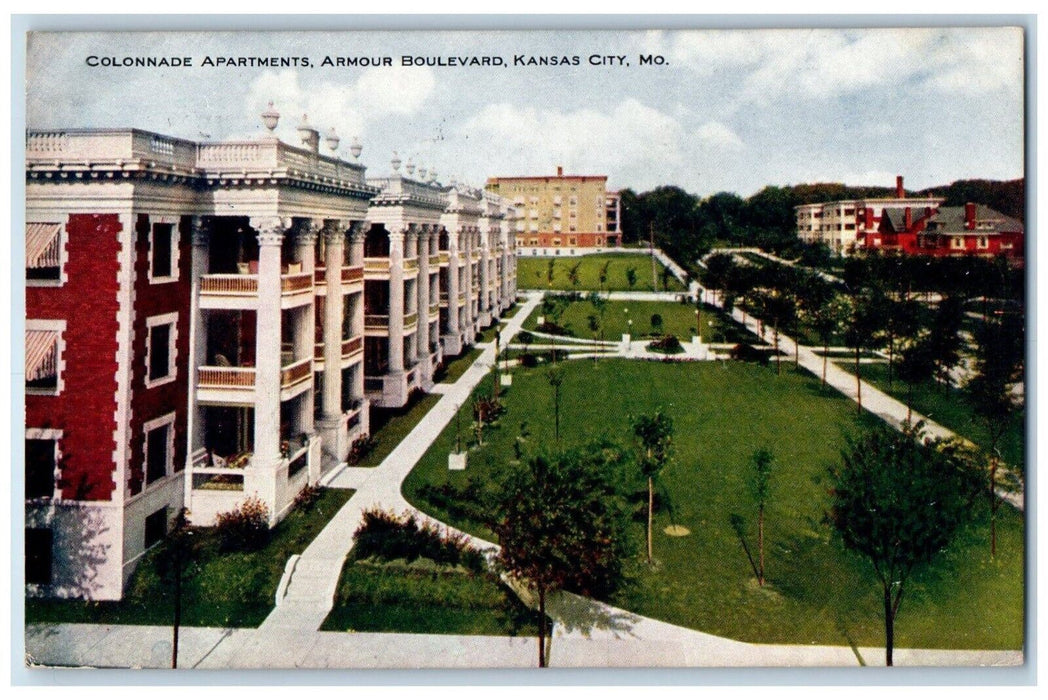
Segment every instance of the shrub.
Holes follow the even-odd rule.
[[[731,351],[731,359],[750,362],[757,361],[764,365],[768,364],[771,353],[765,350],[760,350],[746,343],[738,343]]]
[[[574,335],[570,330],[555,323],[549,321],[545,321],[537,326],[536,329],[539,332],[546,333],[552,335],[557,335],[570,337]]]
[[[422,557],[440,564],[454,566],[460,565],[472,571],[482,572],[485,567],[483,553],[467,544],[465,536],[459,534],[442,536],[434,525],[427,523],[421,525],[414,514],[406,513],[400,516],[375,508],[364,512],[362,523],[355,532],[354,559],[358,560],[372,557],[388,560],[403,559],[410,562]]]
[[[536,356],[529,352],[520,356],[520,362],[523,367],[530,368],[537,366],[538,362]]]
[[[347,457],[347,464],[358,464],[377,445],[378,440],[369,435],[362,435],[353,442]]]
[[[317,485],[306,485],[296,496],[294,500],[294,507],[307,511],[312,509],[323,493],[323,488]]]
[[[673,335],[665,335],[658,339],[653,341],[647,346],[650,351],[671,354],[683,352],[683,349],[678,339]]]
[[[526,345],[530,345],[534,341],[534,337],[530,331],[522,330],[517,337],[520,343]]]
[[[504,412],[505,408],[499,399],[492,397],[478,397],[473,404],[473,416],[474,420],[479,421],[483,417],[484,423],[492,423]]]
[[[217,515],[216,529],[220,551],[224,552],[257,550],[265,545],[269,537],[268,519],[269,515],[267,506],[257,497],[249,497],[237,509]]]

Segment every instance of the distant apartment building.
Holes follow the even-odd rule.
[[[847,255],[862,247],[867,233],[877,230],[886,212],[901,211],[908,207],[914,210],[926,207],[938,207],[944,201],[940,197],[907,197],[904,189],[902,175],[896,178],[896,196],[892,198],[867,198],[800,205],[795,208],[798,238],[807,243],[825,243],[834,254]]]
[[[273,525],[289,510],[296,494],[345,460],[353,440],[368,433],[370,406],[403,406],[413,391],[430,389],[437,365],[473,344],[476,332],[495,321],[515,298],[515,208],[498,195],[401,174],[396,159],[390,177],[368,180],[361,164],[321,154],[319,133],[305,122],[299,129],[305,147],[292,147],[271,135],[252,141],[199,143],[132,129],[57,130],[28,133],[26,158],[25,525],[27,595],[117,600],[141,555],[164,538],[175,515],[186,505],[193,523],[206,525],[252,496],[265,502]],[[272,130],[279,116],[271,110],[262,116]]]
[[[866,233],[860,249],[868,251],[894,251],[907,254],[938,256],[974,255],[991,257],[1001,255],[1014,260],[1021,260],[1024,254],[1024,227],[1020,222],[983,205],[968,203],[963,206],[892,209],[883,217],[877,230]]]
[[[565,175],[562,167],[558,167],[556,176],[489,177],[485,189],[509,200],[518,213],[515,234],[518,254],[531,256],[574,255],[619,247],[621,243],[620,199],[618,192],[606,190],[607,175]]]

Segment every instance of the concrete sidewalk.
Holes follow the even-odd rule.
[[[535,668],[537,661],[536,638],[452,635],[301,631],[293,636],[276,634],[270,645],[259,637],[271,636],[258,629],[181,628],[179,669],[436,669]],[[568,630],[557,624],[550,647],[550,666],[564,668],[718,667],[727,668],[766,667],[836,667],[883,666],[884,652],[882,648],[752,644],[724,639],[625,613],[612,629]],[[170,668],[172,633],[171,627],[119,625],[60,624],[26,626],[29,666],[79,668]],[[896,666],[977,667],[1014,667],[1023,664],[1022,651],[894,650]],[[271,645],[271,654],[263,659],[248,651]]]

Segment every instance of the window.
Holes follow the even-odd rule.
[[[52,576],[52,549],[53,535],[51,530],[46,528],[25,528],[25,583],[30,584],[50,584]]]
[[[53,498],[55,489],[55,475],[57,463],[57,441],[53,439],[40,439],[26,437],[25,442],[25,499],[29,500]]]
[[[144,544],[147,549],[161,541],[166,536],[168,520],[167,513],[167,508],[166,506],[145,517],[144,530]]]
[[[147,388],[175,380],[176,366],[176,329],[177,313],[147,318],[146,381]]]
[[[26,278],[28,286],[44,286],[60,284],[62,280],[62,265],[65,252],[62,237],[62,223],[26,223]]]
[[[963,238],[959,236],[951,237],[951,247],[955,249],[962,249],[965,247]]]
[[[177,266],[177,253],[176,228],[174,223],[167,222],[162,219],[160,223],[153,223],[150,240],[149,255],[150,272],[149,277],[151,283],[163,283],[177,280],[178,275]]]
[[[978,248],[983,249],[988,248],[988,237],[984,236],[980,236],[978,239]]]
[[[167,476],[172,473],[172,465],[175,460],[175,442],[174,438],[175,414],[170,413],[145,423],[143,429],[146,434],[146,484],[148,485]]]
[[[569,246],[573,246],[577,245],[577,239],[574,237],[569,237]]]
[[[42,395],[55,395],[60,394],[63,386],[62,377],[64,348],[63,333],[65,326],[65,320],[44,320],[32,319],[26,321],[25,340],[25,385],[27,394]]]

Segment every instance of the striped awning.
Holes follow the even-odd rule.
[[[60,240],[61,223],[26,223],[26,268],[44,268],[60,266]]]
[[[26,330],[26,337],[25,375],[27,381],[35,381],[57,376],[57,355],[58,331]]]

